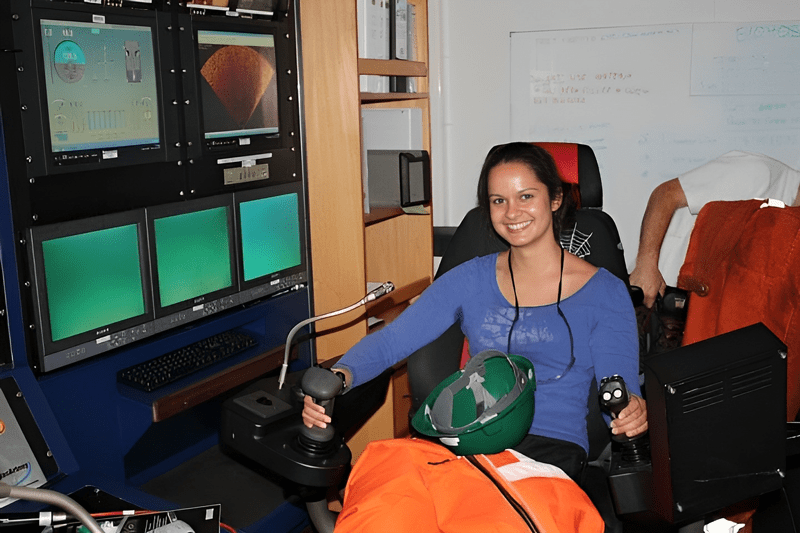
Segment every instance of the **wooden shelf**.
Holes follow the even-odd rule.
[[[370,207],[370,213],[364,213],[364,221],[366,225],[376,223],[394,217],[404,215],[403,209],[399,207],[395,208],[378,208]]]
[[[360,98],[362,102],[379,102],[386,101],[409,100],[423,100],[428,98],[428,93],[374,93],[360,92]]]
[[[415,213],[407,213],[400,207],[370,207],[370,213],[364,213],[364,223],[368,225],[383,221],[394,217],[406,215],[413,216],[425,216],[425,214]],[[430,206],[425,206],[428,213],[428,216],[430,213]]]
[[[197,382],[184,388],[152,401],[153,422],[159,422],[182,412],[247,382],[258,376],[280,367],[283,361],[286,346],[282,345],[273,349]]]
[[[428,69],[426,64],[422,62],[399,60],[390,60],[370,59],[358,58],[358,75],[402,76],[419,77],[426,77],[428,74]]]

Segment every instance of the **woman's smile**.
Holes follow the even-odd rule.
[[[526,227],[531,224],[532,220],[530,220],[520,223],[506,224],[509,229],[513,231],[518,231],[525,228]]]

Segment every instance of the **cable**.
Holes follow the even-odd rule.
[[[13,486],[0,482],[0,498],[8,497],[50,504],[58,507],[77,518],[86,527],[93,533],[104,533],[92,516],[72,498],[54,491],[46,489],[35,489]]]
[[[232,533],[237,533],[237,531],[235,529],[228,525],[224,523],[220,522],[220,529],[224,529],[229,532]]]
[[[282,390],[288,368],[288,365],[292,340],[294,336],[302,327],[319,320],[336,316],[346,313],[366,304],[394,290],[394,286],[392,282],[386,282],[369,292],[366,296],[359,301],[345,308],[322,315],[309,318],[300,322],[292,328],[287,336],[285,347],[284,361],[282,365],[278,382],[279,384],[278,388]]]
[[[560,374],[545,380],[537,380],[536,384],[541,384],[554,382],[560,379],[568,373],[574,365],[576,360],[574,356],[574,339],[570,325],[565,315],[560,307],[562,292],[562,288],[565,250],[561,248],[561,259],[560,274],[556,307],[557,312],[566,325],[570,341],[570,360],[564,371]],[[508,264],[515,301],[515,315],[513,320],[509,329],[507,347],[507,353],[511,355],[511,349],[512,333],[515,325],[519,318],[519,306],[513,271],[511,261],[511,249],[509,249],[508,258]]]

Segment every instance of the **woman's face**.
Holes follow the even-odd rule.
[[[490,171],[488,177],[488,191],[491,223],[498,234],[513,246],[522,246],[538,241],[543,237],[553,239],[553,211],[557,210],[562,202],[560,197],[551,201],[546,187],[526,164],[517,162],[499,164]]]

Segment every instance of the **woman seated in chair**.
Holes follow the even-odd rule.
[[[535,460],[557,466],[579,483],[588,451],[586,419],[589,388],[592,380],[618,374],[626,380],[633,399],[611,424],[613,433],[634,436],[647,430],[646,402],[638,395],[638,340],[634,312],[627,288],[619,278],[561,249],[558,239],[563,222],[572,211],[567,186],[560,179],[554,161],[547,151],[529,143],[513,143],[494,147],[485,160],[478,183],[478,205],[494,229],[510,246],[510,250],[467,261],[442,275],[400,317],[376,333],[368,335],[347,352],[332,369],[345,375],[346,389],[364,383],[433,340],[458,321],[467,338],[472,355],[491,348],[532,360],[536,374],[535,413],[528,435],[514,449]],[[303,420],[308,427],[330,423],[322,408],[306,397]]]

